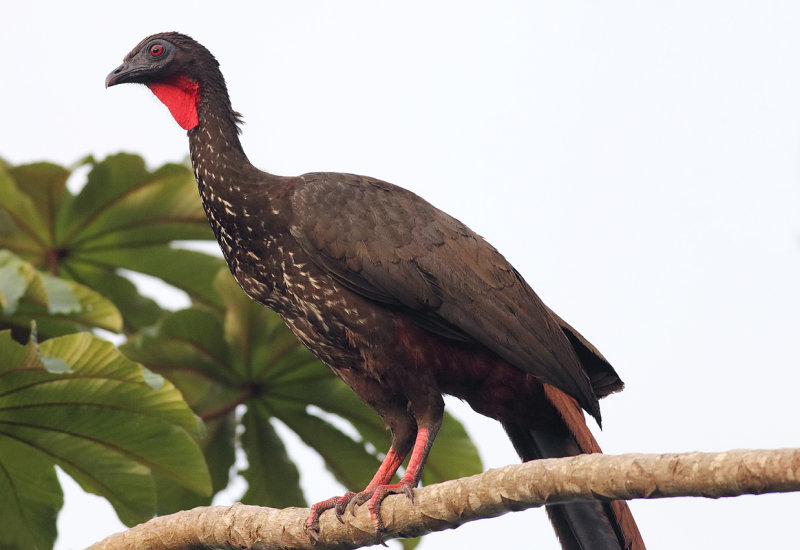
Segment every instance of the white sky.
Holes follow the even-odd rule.
[[[254,164],[284,176],[322,170],[364,173],[408,187],[472,226],[505,254],[548,304],[601,348],[627,383],[627,391],[604,400],[601,444],[608,453],[773,448],[799,446],[800,209],[800,3],[792,1],[425,2],[325,1],[281,2],[17,2],[3,8],[0,155],[14,164],[43,159],[70,164],[89,152],[101,157],[120,150],[142,153],[152,166],[186,157],[187,139],[162,105],[143,87],[103,88],[104,77],[143,36],[166,30],[180,30],[203,42],[221,61],[235,107],[245,115],[244,146]],[[796,543],[800,494],[718,500],[680,499],[633,503],[633,510],[650,549],[788,547]],[[558,547],[542,510],[479,522],[429,538],[420,548]],[[59,550],[83,547],[121,528],[107,509],[70,488],[60,526]],[[479,445],[488,468],[517,462],[498,425],[455,407]],[[314,502],[339,491],[327,480],[318,480],[319,464],[302,458],[307,498]]]

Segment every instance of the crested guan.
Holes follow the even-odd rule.
[[[232,274],[249,297],[277,312],[296,336],[380,415],[393,436],[391,446],[374,478],[362,492],[329,499],[313,506],[306,526],[315,537],[320,513],[332,507],[340,516],[351,501],[368,504],[375,529],[383,530],[379,505],[388,493],[412,494],[441,423],[445,393],[467,401],[474,410],[501,422],[522,460],[601,452],[584,419],[582,408],[600,422],[599,398],[624,388],[619,376],[594,346],[542,302],[518,272],[492,246],[466,226],[409,191],[370,177],[338,173],[312,173],[287,178],[260,171],[249,162],[238,139],[240,116],[232,107],[218,62],[206,48],[186,35],[170,32],[145,37],[106,78],[106,87],[124,83],[144,83],[169,109],[178,124],[188,132],[193,167],[204,208]],[[564,549],[641,549],[645,547],[625,501],[554,504],[546,508]],[[399,483],[391,484],[392,477],[410,452],[409,462]]]

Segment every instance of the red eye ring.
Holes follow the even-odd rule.
[[[151,56],[156,57],[163,55],[164,49],[163,45],[159,44],[155,44],[150,47],[149,52]]]

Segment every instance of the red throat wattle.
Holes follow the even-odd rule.
[[[190,130],[198,125],[197,104],[200,98],[198,82],[183,74],[177,74],[162,82],[147,84],[151,91],[165,104],[176,121],[183,129]]]

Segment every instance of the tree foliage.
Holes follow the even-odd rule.
[[[369,481],[390,441],[381,421],[289,332],[276,315],[252,302],[238,288],[220,258],[182,247],[184,241],[213,240],[189,168],[181,164],[168,164],[150,172],[138,155],[119,154],[100,161],[88,157],[72,170],[46,162],[15,167],[0,162],[0,515],[11,528],[0,529],[0,548],[51,548],[57,534],[55,520],[63,501],[54,466],[59,466],[86,490],[108,499],[123,522],[131,526],[154,516],[206,504],[238,474],[248,483],[241,502],[278,507],[306,505],[298,469],[275,428],[282,423],[322,457],[328,469],[347,489],[360,489]],[[472,474],[482,470],[476,449],[458,422],[447,416],[422,479],[427,484]],[[132,279],[134,272],[154,277],[189,295],[192,307],[172,312],[141,292]],[[85,183],[72,181],[86,173]],[[237,461],[237,449],[248,464]]]

